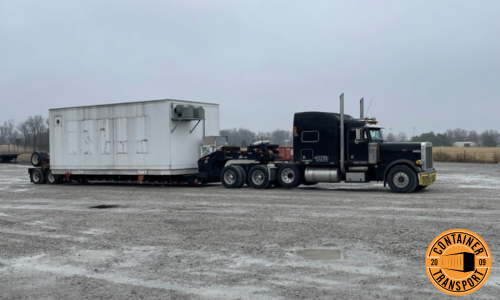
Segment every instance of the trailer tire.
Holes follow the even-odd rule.
[[[278,170],[278,180],[280,185],[285,188],[292,188],[296,187],[302,183],[302,177],[303,177],[298,167],[294,165],[288,164],[283,164]]]
[[[248,174],[250,186],[256,189],[264,189],[268,188],[271,184],[271,182],[269,178],[269,171],[267,167],[263,165],[256,165],[250,169]]]
[[[32,165],[36,167],[39,167],[41,165],[41,161],[39,153],[35,152],[34,152],[31,157],[30,160]]]
[[[42,163],[46,162],[48,161],[48,157],[47,153],[41,152],[34,152],[31,157],[30,160],[33,166],[38,167],[42,165]]]
[[[390,170],[387,180],[390,187],[394,192],[403,193],[408,193],[412,192],[416,189],[418,184],[417,179],[416,173],[411,169],[409,167],[400,165],[401,166],[396,166]]]
[[[232,165],[226,167],[222,170],[220,179],[222,184],[227,188],[237,188],[242,186],[244,182],[243,180],[244,172],[241,171],[240,167]]]
[[[60,183],[59,175],[54,175],[51,170],[48,170],[46,174],[46,177],[47,183],[52,184],[56,184]]]
[[[31,179],[34,184],[41,184],[45,183],[45,175],[42,169],[36,168],[31,172]]]

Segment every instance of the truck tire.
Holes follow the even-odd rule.
[[[41,184],[45,183],[45,175],[42,169],[36,168],[31,173],[31,179],[34,184]]]
[[[242,167],[238,165],[234,165],[234,167],[238,168],[240,170],[242,177],[241,183],[236,187],[239,188],[243,187],[243,186],[247,181],[247,176],[246,172],[243,167]]]
[[[302,177],[303,177],[298,167],[294,165],[289,164],[285,164],[281,166],[280,166],[278,170],[278,180],[280,185],[285,188],[292,188],[296,187],[302,183]]]
[[[406,166],[396,166],[390,170],[387,180],[390,187],[394,192],[402,193],[406,193],[413,192],[417,187],[418,181],[417,183],[417,178],[416,174],[413,170]]]
[[[269,178],[269,172],[267,167],[263,165],[256,165],[249,170],[248,177],[250,186],[256,189],[264,189],[268,188],[271,184],[271,182]]]
[[[227,188],[237,188],[242,186],[244,182],[243,179],[243,173],[239,167],[237,166],[231,165],[226,167],[222,170],[220,179],[223,185]]]

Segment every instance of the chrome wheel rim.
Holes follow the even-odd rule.
[[[257,185],[262,185],[264,182],[265,175],[262,171],[258,170],[254,172],[253,171],[252,177],[252,181]]]
[[[281,178],[283,182],[287,183],[291,183],[293,182],[295,178],[295,174],[293,170],[289,168],[285,168],[281,174]]]
[[[408,186],[410,180],[408,174],[407,174],[404,172],[397,172],[393,177],[393,184],[399,188],[403,188],[407,186]]]
[[[38,173],[40,172],[35,172],[33,175],[33,181],[35,182],[39,182],[41,178],[40,174]]]
[[[224,181],[228,184],[230,185],[235,183],[236,179],[236,175],[234,171],[230,170],[229,170],[225,172],[224,177]]]
[[[49,172],[47,176],[47,180],[48,182],[53,183],[55,182],[55,176],[51,173],[53,172]]]

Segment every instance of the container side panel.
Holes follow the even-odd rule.
[[[187,174],[196,173],[198,160],[204,132],[208,135],[219,135],[219,116],[218,105],[183,101],[183,105],[203,106],[206,113],[206,121],[199,124],[195,128],[197,121],[182,121],[172,134],[171,130],[178,123],[172,120],[172,107],[176,105],[176,100],[163,100],[122,104],[93,106],[57,109],[50,110],[51,128],[50,144],[51,154],[51,167],[58,174],[68,171],[85,174],[102,174],[106,172],[110,174]]]

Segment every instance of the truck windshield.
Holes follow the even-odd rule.
[[[372,141],[383,141],[383,133],[381,129],[370,129],[368,130]]]

